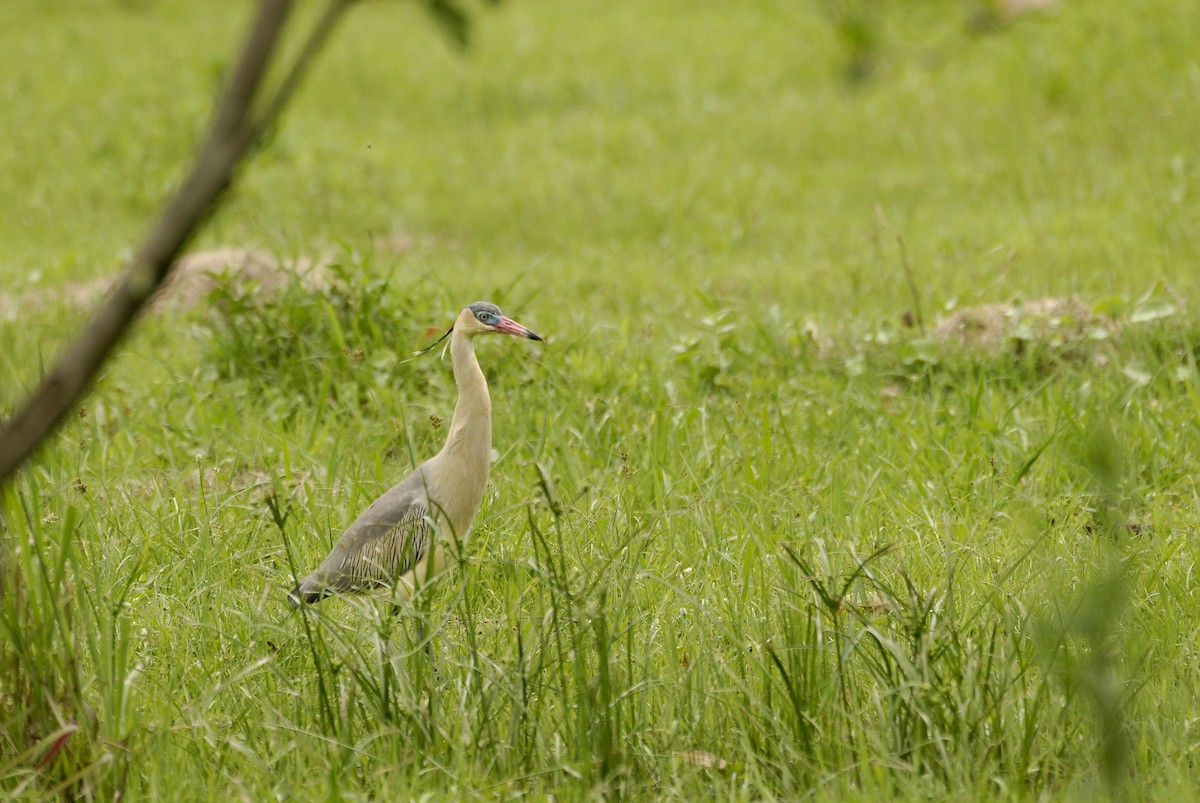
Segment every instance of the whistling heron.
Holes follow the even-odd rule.
[[[441,451],[379,497],[350,525],[318,568],[298,584],[288,597],[291,604],[314,603],[329,595],[391,585],[399,598],[409,598],[419,586],[433,579],[445,567],[445,551],[437,542],[464,541],[480,506],[488,477],[491,454],[491,406],[487,383],[475,356],[474,337],[489,334],[508,334],[541,341],[541,336],[503,315],[496,305],[478,301],[461,310],[450,330],[438,342],[449,336],[454,376],[459,393],[447,439]]]

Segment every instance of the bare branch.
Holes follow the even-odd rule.
[[[213,213],[243,160],[277,118],[303,74],[352,0],[332,0],[274,94],[262,104],[264,111],[255,119],[252,111],[293,5],[292,0],[262,0],[241,56],[215,108],[211,128],[189,175],[169,202],[114,288],[103,302],[78,338],[70,344],[36,389],[0,431],[0,485],[7,481],[18,467],[51,432],[86,391],[109,354],[132,325],[139,311],[168,276],[173,263],[200,225]]]

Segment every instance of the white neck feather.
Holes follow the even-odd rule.
[[[435,460],[437,477],[432,479],[437,489],[438,503],[443,505],[460,537],[465,537],[466,531],[481,502],[489,471],[491,455],[491,408],[488,387],[475,355],[472,338],[456,329],[451,338],[451,353],[458,397],[446,442]]]

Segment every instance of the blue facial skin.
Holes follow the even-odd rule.
[[[468,306],[477,320],[486,325],[492,326],[499,322],[502,314],[499,308],[492,304],[485,302],[476,302]]]

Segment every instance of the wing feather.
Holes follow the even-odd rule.
[[[389,585],[414,568],[427,552],[435,530],[423,477],[419,470],[380,496],[347,528],[326,558],[313,573],[300,582],[291,595],[294,602],[315,602],[324,597],[336,593]]]

